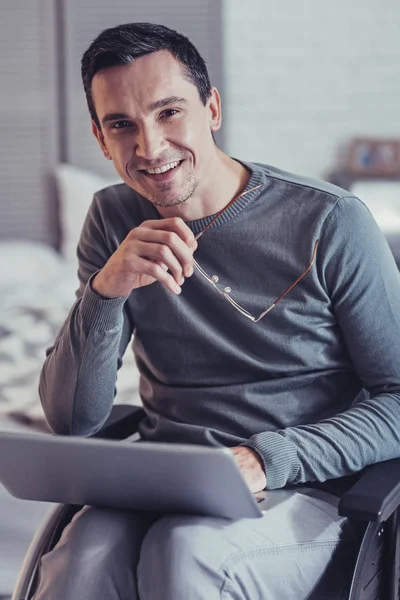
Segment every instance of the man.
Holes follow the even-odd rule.
[[[104,31],[83,54],[82,75],[95,135],[106,158],[111,160],[124,183],[99,191],[87,216],[78,249],[80,287],[77,300],[46,359],[40,382],[40,394],[49,425],[59,434],[90,435],[100,429],[110,413],[120,359],[134,333],[133,347],[141,377],[140,391],[147,417],[140,428],[144,440],[229,445],[252,492],[268,489],[272,505],[262,519],[230,522],[219,519],[142,514],[86,507],[74,517],[55,549],[43,558],[37,599],[130,599],[337,599],[342,597],[351,575],[358,537],[350,522],[337,516],[338,499],[323,483],[358,471],[369,464],[399,456],[400,382],[400,277],[386,242],[364,204],[346,192],[329,184],[292,175],[267,166],[242,162],[225,155],[215,144],[212,135],[222,124],[219,92],[210,85],[204,62],[188,39],[162,26],[133,23]]]

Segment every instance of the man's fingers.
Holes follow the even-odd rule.
[[[183,220],[179,217],[174,217],[153,221],[148,221],[141,224],[153,228],[176,233],[182,240],[187,246],[191,247],[198,244],[193,233]]]
[[[192,246],[188,246],[176,232],[145,227],[140,226],[131,232],[132,237],[137,242],[142,242],[152,247],[149,251],[145,250],[142,245],[140,249],[142,256],[146,256],[163,262],[169,266],[176,277],[177,269],[175,261],[171,260],[170,251],[178,261],[184,277],[188,277],[192,274],[193,266],[193,251],[197,246],[197,242],[192,237]],[[158,249],[154,246],[159,245]],[[179,276],[177,280],[179,284]]]
[[[194,235],[181,218],[171,218],[150,221],[146,221],[129,232],[125,239],[108,261],[96,278],[97,291],[107,297],[116,297],[129,295],[133,289],[152,284],[156,280],[162,283],[168,289],[175,294],[179,294],[185,278],[191,276],[193,272],[193,253],[197,245]]]
[[[162,264],[170,270],[177,284],[182,285],[184,281],[184,276],[182,267],[176,256],[168,246],[161,244],[139,242],[138,247],[143,258],[147,258],[160,265]]]
[[[166,269],[166,265],[149,259],[139,259],[137,266],[139,279],[142,285],[146,284],[144,283],[143,278],[149,277],[153,280],[159,281],[161,283],[174,294],[181,294],[181,288],[170,273]]]

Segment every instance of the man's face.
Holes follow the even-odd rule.
[[[212,94],[205,107],[201,101],[197,88],[185,78],[183,67],[168,51],[160,51],[137,59],[129,65],[118,66],[105,69],[96,74],[92,83],[92,93],[101,130],[93,123],[93,130],[107,158],[112,159],[118,174],[128,185],[160,207],[174,206],[186,201],[200,184],[205,188],[212,166],[214,143],[211,132],[220,128],[220,105],[218,92],[213,88]]]

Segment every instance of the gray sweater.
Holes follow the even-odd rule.
[[[315,241],[320,240],[313,268],[273,310],[256,324],[243,317],[197,272],[185,282],[181,296],[175,296],[158,283],[133,291],[128,298],[104,299],[91,289],[91,280],[131,230],[145,220],[161,218],[154,206],[123,183],[96,193],[85,222],[78,249],[80,286],[76,301],[46,359],[40,379],[40,396],[49,425],[59,434],[91,435],[102,427],[113,405],[118,367],[131,338],[140,376],[140,393],[147,416],[140,429],[145,440],[233,446],[245,443],[257,451],[265,463],[268,489],[304,482],[320,482],[352,473],[372,463],[400,456],[400,275],[383,236],[363,202],[333,185],[296,176],[265,165],[245,164],[253,172],[247,187],[263,186],[235,202],[200,238],[195,259],[208,274],[218,274],[222,286],[230,285],[233,298],[256,317],[287,289],[309,265]],[[194,233],[198,233],[213,217],[187,222]]]

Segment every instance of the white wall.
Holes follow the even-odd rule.
[[[226,149],[232,156],[271,164],[300,173],[321,177],[331,168],[339,145],[355,135],[400,137],[400,0],[334,0],[224,0],[225,95],[223,104],[226,129]]]

